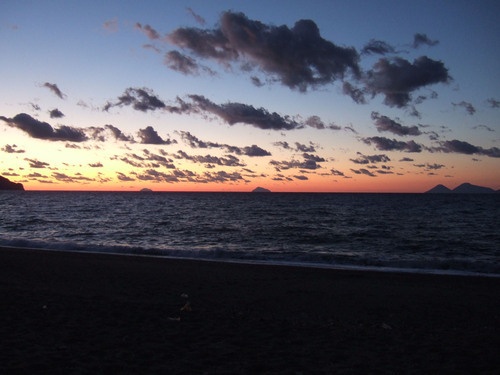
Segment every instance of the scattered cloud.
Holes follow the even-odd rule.
[[[73,176],[70,176],[66,174],[58,172],[53,172],[52,175],[53,178],[58,181],[68,183],[86,183],[90,182],[95,181],[95,179],[86,177],[78,173]]]
[[[142,129],[139,130],[137,134],[140,139],[139,143],[143,144],[164,145],[168,145],[176,143],[178,143],[174,140],[168,139],[164,140],[158,135],[157,131],[152,128],[154,127],[148,126],[146,128]]]
[[[377,149],[385,151],[398,151],[415,152],[417,153],[422,151],[422,146],[414,142],[413,140],[405,142],[406,141],[399,141],[395,139],[391,139],[383,137],[368,137],[361,140],[368,145],[375,145]]]
[[[418,48],[423,45],[432,46],[439,44],[439,40],[431,40],[426,34],[420,33],[416,33],[414,36],[414,40],[412,46],[414,48]]]
[[[471,128],[476,130],[478,129],[482,129],[486,130],[490,132],[495,132],[495,130],[485,125],[480,124],[478,125],[477,125]]]
[[[149,25],[147,24],[143,26],[142,25],[142,24],[138,22],[134,24],[134,28],[138,30],[145,35],[151,40],[157,40],[161,38],[159,33]]]
[[[488,105],[492,108],[500,108],[500,101],[493,98],[488,98],[487,101]]]
[[[424,164],[414,164],[414,166],[419,168],[423,168],[427,171],[432,170],[437,170],[442,168],[446,166],[442,164],[433,163],[435,164],[426,163]]]
[[[189,98],[196,104],[192,109],[196,111],[204,111],[215,115],[224,120],[227,124],[232,125],[239,123],[247,124],[261,129],[270,130],[290,130],[298,128],[303,126],[287,116],[282,116],[275,112],[270,112],[263,108],[255,108],[254,106],[241,103],[230,102],[219,105],[214,103],[205,97],[200,95],[189,95]]]
[[[186,7],[186,9],[188,12],[194,19],[197,23],[203,26],[206,24],[206,20],[204,18],[193,11],[192,8],[188,7]]]
[[[47,167],[51,164],[44,162],[35,159],[26,158],[23,160],[28,161],[30,169],[31,168],[33,168],[42,169]]]
[[[299,169],[310,170],[315,170],[321,168],[321,165],[317,163],[325,162],[325,159],[316,155],[305,153],[302,154],[304,161],[299,161],[294,159],[290,161],[279,161],[271,160],[269,164],[273,165],[277,171],[286,170],[293,168]]]
[[[467,142],[458,140],[452,140],[450,141],[446,141],[440,142],[440,147],[433,148],[429,151],[435,151],[449,153],[474,154],[483,155],[496,158],[500,158],[500,149],[496,147],[486,149],[478,146],[473,145]]]
[[[19,149],[18,150],[18,146],[14,144],[12,145],[7,144],[0,150],[7,153],[25,153],[25,150]]]
[[[135,181],[135,179],[124,174],[125,173],[120,172],[116,172],[118,180],[125,182]]]
[[[353,162],[357,164],[366,164],[373,163],[388,162],[392,160],[385,154],[375,155],[364,155],[358,152],[359,157],[356,159],[349,159]]]
[[[366,169],[362,168],[358,170],[354,169],[351,169],[352,172],[359,175],[366,175],[372,177],[377,177],[376,175]]]
[[[271,154],[269,151],[265,150],[260,147],[256,145],[249,146],[243,147],[232,146],[227,144],[221,144],[213,142],[206,142],[201,140],[197,137],[186,131],[180,131],[179,133],[183,141],[188,145],[193,148],[218,148],[225,149],[229,153],[234,153],[238,155],[244,155],[252,157],[266,156],[270,156]]]
[[[93,168],[102,168],[103,166],[104,165],[100,162],[96,162],[98,163],[89,163],[88,165]]]
[[[343,84],[343,94],[347,95],[348,96],[352,98],[355,103],[360,104],[367,104],[367,101],[365,97],[365,92],[361,89],[352,85],[352,84],[346,81]]]
[[[459,103],[453,103],[451,104],[455,107],[461,107],[465,109],[469,115],[473,115],[476,111],[475,107],[470,103],[468,102],[462,101]]]
[[[70,126],[62,125],[54,129],[50,124],[38,120],[25,113],[21,113],[12,118],[7,118],[3,116],[0,116],[0,120],[2,120],[12,127],[17,128],[25,132],[34,138],[56,141],[80,142],[88,140],[88,138],[82,129],[76,128]]]
[[[56,108],[57,109],[50,110],[49,112],[50,118],[61,118],[65,116],[60,110]]]
[[[202,66],[196,62],[196,60],[189,56],[187,56],[175,50],[167,52],[164,57],[164,62],[167,67],[171,69],[182,73],[186,75],[196,75],[200,74],[200,70]],[[205,72],[209,70],[208,68],[204,68]]]
[[[156,96],[153,91],[147,88],[135,88],[129,87],[124,91],[123,95],[119,96],[117,101],[115,103],[107,102],[103,108],[104,111],[108,111],[112,107],[132,106],[136,110],[144,112],[157,110],[158,109],[163,109],[166,107],[165,103]]]
[[[47,88],[51,91],[57,96],[61,99],[65,99],[66,97],[66,96],[59,88],[57,84],[49,83],[50,82],[46,82],[41,86]]]
[[[394,53],[396,52],[395,48],[386,42],[378,40],[372,39],[361,49],[361,54],[378,54],[383,55],[387,54]]]
[[[335,176],[344,177],[345,177],[345,174],[342,172],[338,170],[332,168],[331,170],[331,174]]]
[[[379,132],[383,132],[384,131],[393,133],[402,136],[412,135],[417,136],[421,134],[421,132],[417,126],[404,126],[386,116],[381,115],[377,112],[372,112],[371,117],[376,127]]]

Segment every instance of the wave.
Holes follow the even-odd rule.
[[[323,268],[366,270],[390,272],[429,273],[456,275],[500,277],[500,265],[489,261],[463,259],[433,258],[408,260],[404,259],[376,257],[353,255],[349,256],[324,253],[314,253],[274,251],[248,251],[244,252],[217,246],[204,249],[200,248],[194,249],[183,248],[169,249],[161,247],[147,247],[123,245],[111,245],[95,243],[84,244],[70,241],[56,241],[30,240],[23,238],[0,238],[0,247],[38,249],[42,250],[113,254],[188,259],[280,265]]]

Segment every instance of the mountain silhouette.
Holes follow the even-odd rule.
[[[0,176],[0,190],[19,190],[21,191],[25,189],[21,183],[16,183],[12,182],[8,179],[2,176]]]
[[[464,183],[451,190],[445,186],[440,184],[429,190],[425,193],[444,193],[465,194],[476,194],[495,193],[495,190],[491,189],[491,188],[475,185],[468,183]]]

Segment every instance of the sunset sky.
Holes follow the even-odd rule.
[[[452,188],[464,182],[500,189],[500,30],[498,1],[292,1],[41,1],[1,0],[0,9],[1,82],[0,87],[0,175],[24,184],[26,190],[139,190],[146,187],[157,191],[249,191],[260,185],[273,191],[348,192],[423,192],[440,183]]]

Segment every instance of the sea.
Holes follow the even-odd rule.
[[[0,196],[0,246],[83,252],[93,252],[160,257],[189,258],[221,261],[357,269],[473,275],[500,277],[500,194],[397,194],[301,193],[111,192],[1,191]]]

